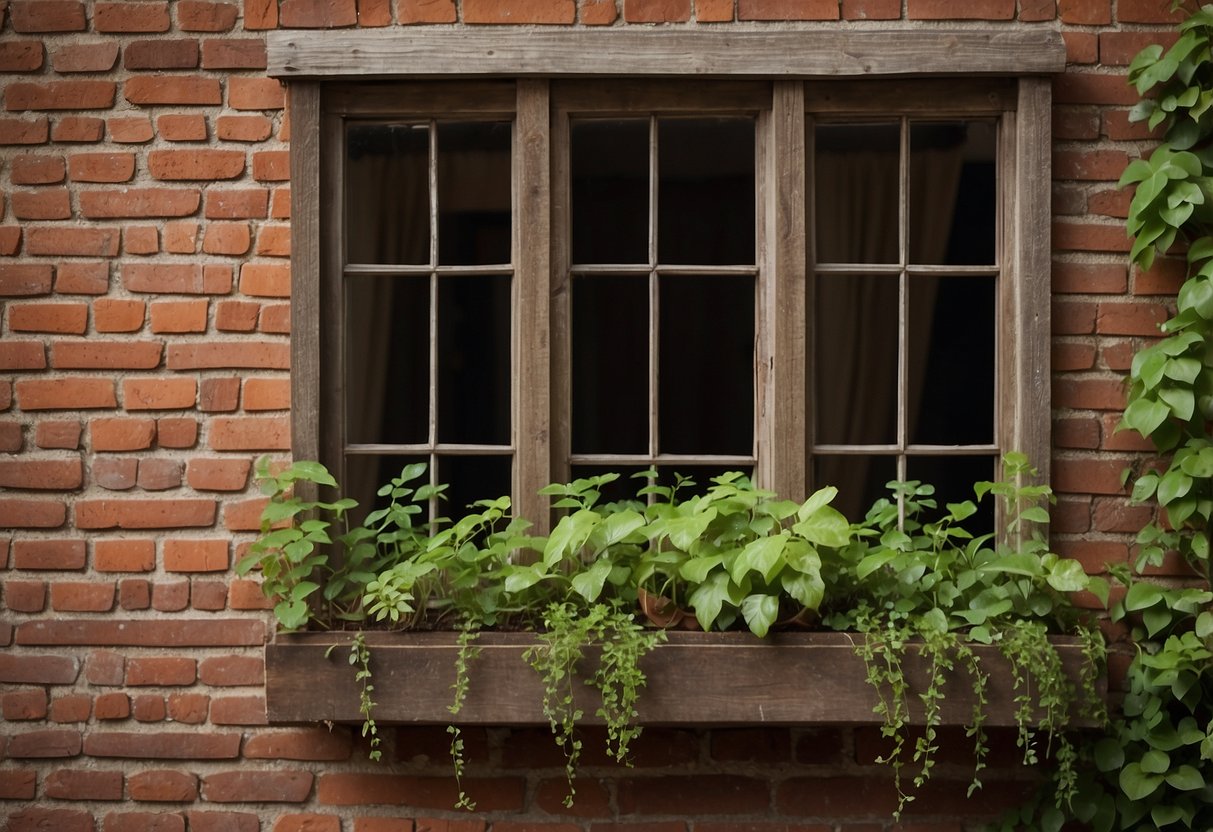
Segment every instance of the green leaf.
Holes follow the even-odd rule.
[[[1143,800],[1153,794],[1162,783],[1164,778],[1161,774],[1144,772],[1140,764],[1136,763],[1130,763],[1120,770],[1119,783],[1122,790],[1129,799],[1135,801]]]
[[[1124,748],[1117,739],[1108,737],[1098,741],[1094,747],[1094,759],[1099,770],[1103,772],[1119,770],[1124,763]]]
[[[1165,774],[1170,769],[1170,758],[1167,753],[1156,749],[1152,749],[1144,754],[1140,762],[1141,768],[1143,772],[1154,774]]]
[[[1202,639],[1206,639],[1213,635],[1213,613],[1206,611],[1198,615],[1195,625],[1195,631],[1198,637]]]
[[[703,583],[707,578],[711,571],[722,564],[724,559],[721,553],[709,556],[701,556],[688,559],[679,567],[679,575],[686,581],[696,584]]]
[[[1171,388],[1165,387],[1159,389],[1158,395],[1170,408],[1177,418],[1186,421],[1191,419],[1195,411],[1195,398],[1192,390],[1188,388]]]
[[[793,530],[814,545],[839,548],[847,545],[851,539],[850,523],[841,513],[829,506],[822,506],[804,519],[794,525]]]
[[[646,523],[643,516],[632,510],[626,509],[619,512],[608,515],[590,536],[590,542],[597,552],[622,541]]]
[[[1157,498],[1160,504],[1165,506],[1187,495],[1192,485],[1192,478],[1180,471],[1172,469],[1166,473],[1159,482],[1157,492]]]
[[[746,545],[733,562],[730,572],[734,581],[740,583],[747,572],[756,571],[768,582],[772,580],[780,565],[780,558],[789,540],[785,534],[757,539]]]
[[[1171,411],[1168,407],[1160,402],[1149,399],[1137,399],[1129,404],[1125,409],[1122,420],[1123,425],[1137,432],[1143,436],[1150,436],[1169,416]]]
[[[338,484],[326,467],[319,462],[303,460],[295,462],[285,473],[293,480],[304,480],[335,488]]]
[[[697,620],[704,631],[710,631],[714,623],[720,615],[721,610],[725,602],[730,600],[729,579],[726,574],[719,572],[712,575],[695,589],[688,598],[688,602],[694,610]]]
[[[1138,611],[1152,606],[1163,599],[1163,591],[1155,585],[1147,582],[1137,582],[1132,585],[1126,594],[1124,602],[1126,611]]]
[[[601,594],[605,583],[612,570],[612,564],[609,559],[603,558],[596,561],[588,570],[580,572],[573,576],[570,582],[574,591],[590,602],[595,602]]]
[[[1185,764],[1166,774],[1166,782],[1174,788],[1183,791],[1192,791],[1204,788],[1206,784],[1203,776],[1199,770],[1193,766]]]
[[[775,596],[763,594],[756,594],[745,597],[741,606],[743,616],[750,630],[758,637],[765,637],[777,617],[779,605],[779,599]]]
[[[1048,584],[1054,589],[1060,592],[1075,592],[1087,588],[1088,577],[1079,561],[1068,559],[1063,559],[1054,564],[1047,577]]]

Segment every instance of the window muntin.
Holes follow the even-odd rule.
[[[571,374],[569,354],[572,350],[562,346],[562,339],[569,338],[569,333],[578,331],[570,326],[573,313],[568,303],[569,298],[576,297],[576,284],[590,277],[615,279],[634,278],[633,269],[644,273],[644,279],[651,282],[656,275],[657,294],[660,301],[662,279],[668,276],[661,271],[666,266],[653,258],[643,263],[577,263],[570,255],[574,245],[561,237],[568,233],[570,208],[568,204],[569,172],[569,124],[579,119],[586,121],[614,119],[618,121],[641,122],[651,121],[659,113],[673,116],[714,117],[723,112],[727,116],[744,115],[755,119],[755,194],[755,246],[757,250],[754,264],[732,264],[722,267],[727,270],[750,269],[753,275],[746,278],[753,283],[756,297],[754,305],[754,339],[759,342],[753,375],[754,398],[759,403],[752,409],[754,421],[760,426],[755,439],[759,449],[752,458],[760,481],[769,471],[756,456],[764,454],[768,466],[774,454],[783,454],[790,449],[794,455],[798,446],[810,450],[805,455],[809,462],[808,471],[815,471],[814,461],[834,456],[845,457],[855,455],[856,449],[847,446],[841,454],[831,454],[829,445],[813,445],[815,438],[811,430],[805,430],[805,435],[798,440],[787,428],[804,430],[816,396],[814,390],[815,374],[812,369],[800,383],[786,373],[779,374],[768,369],[767,361],[774,363],[790,354],[786,348],[773,350],[770,345],[763,347],[763,341],[769,337],[773,319],[778,315],[779,303],[772,304],[771,287],[785,270],[795,276],[795,269],[762,271],[776,260],[771,259],[771,250],[784,246],[788,252],[795,251],[795,239],[776,231],[780,222],[791,218],[790,226],[803,238],[811,237],[807,230],[816,230],[812,205],[807,208],[809,221],[798,226],[795,221],[795,212],[787,212],[787,206],[778,204],[787,194],[788,181],[795,183],[795,177],[772,175],[772,168],[778,168],[781,155],[772,152],[772,136],[778,141],[782,131],[783,141],[787,142],[790,136],[794,146],[796,130],[769,116],[769,103],[771,99],[771,85],[742,83],[722,85],[732,90],[731,94],[717,96],[717,100],[706,106],[701,101],[713,96],[687,96],[684,89],[696,87],[702,88],[710,85],[687,82],[648,85],[642,84],[624,85],[628,88],[622,93],[607,92],[598,96],[603,102],[594,106],[578,106],[568,102],[577,97],[569,94],[569,88],[590,86],[571,82],[553,82],[551,86],[552,114],[546,126],[547,138],[551,143],[552,201],[550,209],[551,233],[549,238],[547,228],[538,228],[536,223],[530,222],[514,229],[516,238],[513,256],[517,258],[517,252],[546,239],[551,249],[551,270],[547,273],[551,282],[550,293],[553,301],[550,318],[544,315],[544,319],[550,326],[553,349],[550,376],[552,388],[550,429],[553,438],[552,452],[546,465],[554,479],[588,472],[586,461],[591,461],[599,455],[616,456],[606,451],[592,449],[580,460],[572,454],[571,432],[567,423],[569,404],[574,395],[569,380]],[[998,163],[1005,166],[1008,150],[1005,139],[1019,135],[1012,118],[1003,118],[1014,111],[1015,95],[1006,96],[1007,85],[994,83],[997,94],[969,94],[946,99],[936,96],[932,105],[930,95],[920,96],[906,108],[907,112],[894,121],[900,129],[902,118],[933,123],[970,119],[984,119],[996,127],[1003,145]],[[819,123],[832,121],[836,123],[856,122],[864,124],[873,120],[873,110],[881,112],[896,112],[899,106],[915,96],[902,96],[888,90],[896,85],[875,85],[844,83],[838,85],[804,84],[805,89],[815,88],[812,93],[823,87],[840,88],[859,86],[886,89],[884,94],[867,99],[867,106],[861,106],[854,114],[848,111],[848,101],[865,101],[863,97],[835,96],[822,113],[813,113]],[[458,100],[450,113],[445,110],[451,99],[446,96],[415,91],[426,88],[425,84],[405,85],[409,91],[396,96],[401,100],[428,100],[430,106],[422,108],[399,107],[395,109],[383,104],[367,107],[379,114],[386,109],[390,114],[389,121],[429,120],[446,121],[448,115],[463,118],[470,117]],[[878,268],[867,270],[875,276],[887,277],[889,272],[896,272],[895,280],[902,281],[904,271],[911,277],[917,271],[940,282],[946,282],[943,278],[973,276],[967,272],[972,268],[984,268],[988,273],[990,264],[961,263],[956,265],[925,263],[899,262],[908,258],[899,257],[897,262],[875,264]],[[994,241],[998,247],[997,256],[1005,258],[1004,265],[993,270],[1003,277],[1001,281],[986,281],[996,283],[993,309],[1000,315],[1005,315],[1011,308],[1007,303],[1008,285],[1013,283],[1014,270],[1008,268],[1013,258],[1006,256],[1005,238]],[[927,453],[933,449],[925,448],[899,449],[895,461],[904,462],[907,475],[912,476],[934,459],[942,458],[943,463],[965,454],[956,454],[949,448],[941,454]],[[990,372],[991,383],[995,385],[997,401],[1017,405],[1011,408],[991,408],[996,412],[1019,416],[1019,406],[1026,398],[1022,383],[1015,386],[1008,385],[1004,371],[996,380]],[[820,345],[816,343],[814,316],[816,312],[811,292],[801,314],[807,319],[808,325],[800,330],[800,339],[804,341],[810,360],[808,366],[813,367]],[[781,422],[783,429],[772,431],[770,424],[763,428],[763,422],[771,418],[771,402],[781,407],[798,399],[805,404],[792,418]],[[693,268],[694,264],[678,264],[670,267],[670,276],[698,278],[716,277],[718,266]],[[813,253],[813,245],[799,244],[809,250],[808,266],[813,272],[807,287],[815,289],[815,281],[825,278],[818,266],[857,266],[861,263],[826,263]],[[516,449],[524,455],[532,440],[526,430],[520,443],[516,419],[512,425],[514,442],[508,446],[493,448],[501,451],[507,467]],[[1017,426],[1015,421],[1007,419],[998,428],[988,448],[991,452],[997,448],[1022,447],[1009,440],[1013,432],[1008,428]],[[1008,344],[1014,346],[1014,339],[1008,340],[1000,335],[997,343],[999,370],[1005,370],[1004,364],[1010,364]],[[657,106],[646,106],[645,96],[635,92],[647,86],[659,88],[659,92],[651,97],[661,99],[668,112]],[[543,89],[546,97],[547,82],[519,82],[517,89],[519,102],[524,101],[523,88]],[[514,301],[510,316],[515,320],[530,306],[517,306],[518,285],[515,280],[511,288]],[[810,164],[800,166],[801,173],[808,169],[809,173],[800,184],[811,194],[814,180],[811,153]],[[370,274],[377,271],[366,264],[352,264],[343,268],[351,274],[361,271]],[[516,176],[520,157],[528,150],[516,142],[512,149]],[[999,193],[997,210],[1004,211],[1012,198],[1005,189]],[[408,447],[391,449],[400,462],[408,457]],[[814,93],[806,96],[810,112],[819,101]],[[520,357],[515,342],[511,361],[516,371]],[[612,458],[608,467],[618,469],[625,467],[622,459]],[[802,123],[801,129],[811,140],[813,136],[811,123]],[[505,96],[490,96],[496,104],[486,109],[500,109],[500,102]],[[949,111],[936,112],[939,101],[948,101]],[[791,344],[795,348],[796,336],[776,341],[782,344]],[[782,87],[800,89],[802,84],[783,81]],[[453,268],[470,269],[473,273],[483,271],[484,267],[470,267],[462,265]],[[651,315],[655,305],[659,315],[661,307],[659,302],[642,311]],[[514,326],[510,337],[516,342],[520,334],[518,327]],[[535,106],[534,113],[547,113],[547,106]],[[379,452],[377,448],[355,449],[364,453]],[[834,277],[845,277],[847,269],[841,268]],[[611,259],[600,255],[587,255],[587,259]],[[441,271],[441,266],[436,270],[426,263],[422,268],[432,271]],[[775,85],[777,103],[780,96],[779,89],[781,85]],[[359,106],[356,101],[352,109],[359,116]],[[434,447],[422,449],[432,453],[441,449]],[[786,493],[795,490],[794,486],[780,489]],[[396,265],[393,270],[399,272],[409,271]],[[991,339],[995,329],[992,325],[988,331]],[[583,273],[576,273],[575,267],[583,267]],[[1004,176],[1012,170],[1000,168]],[[906,304],[915,294],[908,292]],[[1000,318],[1000,329],[1007,329],[1003,322]],[[518,200],[517,184],[513,198]],[[899,353],[897,360],[899,366],[903,361]],[[921,465],[913,460],[922,456]],[[899,312],[902,301],[899,287]],[[639,356],[652,360],[651,354]],[[1016,258],[1024,257],[1017,249]],[[737,103],[738,98],[745,98],[744,103]],[[330,172],[339,166],[329,165]],[[568,115],[570,119],[562,122],[562,117]],[[744,94],[738,93],[738,89],[744,89]],[[390,467],[399,469],[394,462]],[[755,99],[763,102],[754,105]],[[782,211],[785,220],[779,219]],[[529,256],[535,257],[531,248]],[[600,274],[590,274],[597,269]],[[998,234],[1006,230],[998,228]],[[898,239],[898,247],[904,243]],[[332,420],[321,420],[331,424]],[[897,218],[900,225],[901,213]],[[890,121],[887,115],[883,120]],[[621,269],[616,266],[628,266]]]

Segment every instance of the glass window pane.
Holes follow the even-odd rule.
[[[815,199],[815,261],[821,263],[899,263],[900,125],[895,122],[872,124],[817,124],[814,131],[814,177],[812,186]]]
[[[907,410],[910,440],[913,444],[985,444],[994,442],[995,384],[995,279],[991,277],[939,277],[914,275],[909,281]],[[957,401],[964,401],[964,407],[954,406]]]
[[[582,276],[573,278],[571,293],[572,312],[571,331],[571,428],[573,453],[647,453],[649,445],[649,293],[647,276]]]
[[[428,439],[429,407],[429,352],[430,282],[428,277],[384,277],[352,276],[345,281],[345,406],[346,442],[354,444],[378,443],[393,444],[425,443]]]
[[[898,276],[845,276],[819,275],[817,279],[812,322],[815,339],[815,371],[811,405],[816,418],[815,444],[891,444],[897,441]]]
[[[649,119],[572,120],[570,137],[571,195],[571,258],[576,264],[648,263],[649,230]]]
[[[671,118],[658,120],[658,261],[664,264],[755,264],[755,126],[751,118]]]
[[[931,519],[938,517],[947,504],[970,500],[976,502],[972,486],[977,482],[993,480],[995,472],[995,458],[991,456],[948,456],[944,457],[909,457],[907,461],[907,478],[935,486],[935,499],[939,511],[926,514]],[[978,506],[978,513],[964,522],[964,528],[975,534],[990,532],[994,527],[994,502],[988,495]]]
[[[474,265],[507,264],[511,262],[511,124],[507,122],[450,122],[437,124],[438,223],[439,263],[443,265]]]
[[[659,448],[662,453],[689,454],[753,454],[755,303],[753,279],[746,277],[676,277],[660,277],[659,328]]]
[[[354,122],[347,127],[344,190],[347,262],[366,264],[425,264],[430,262],[429,160],[429,129],[426,123],[367,124]]]
[[[441,456],[437,458],[437,482],[446,483],[450,486],[445,493],[448,499],[439,501],[438,515],[457,519],[469,513],[469,506],[475,501],[495,498],[511,494],[512,457],[507,455],[497,456]]]
[[[510,444],[510,355],[511,297],[509,276],[477,276],[473,277],[441,277],[438,282],[438,440],[445,443]]]
[[[995,246],[997,235],[996,126],[992,120],[946,122],[915,122],[911,123],[909,251],[911,263],[960,265],[993,264],[997,261]]]
[[[887,498],[891,495],[887,483],[897,478],[896,456],[815,455],[812,460],[813,489],[831,486],[838,488],[839,493],[831,504],[853,522],[861,521],[876,501],[883,497]]]

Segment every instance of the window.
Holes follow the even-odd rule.
[[[451,488],[451,505],[510,491],[521,513],[540,520],[545,513],[535,491],[549,481],[609,469],[711,474],[738,467],[790,498],[828,481],[840,485],[843,510],[858,515],[890,478],[940,481],[947,500],[959,486],[994,474],[998,454],[1018,448],[1048,465],[1048,80],[1034,77],[835,79],[807,33],[730,37],[727,50],[712,53],[707,35],[506,32],[357,35],[361,53],[353,71],[393,80],[336,80],[335,43],[310,42],[307,32],[271,37],[271,69],[325,79],[292,83],[294,258],[295,453],[341,467],[346,488],[363,501],[406,461],[425,460]],[[1006,75],[1060,68],[1056,38],[990,46],[991,35],[953,33],[909,60],[871,32],[844,55],[890,74],[967,66]],[[576,77],[607,53],[618,78]],[[798,48],[775,67],[772,36]]]

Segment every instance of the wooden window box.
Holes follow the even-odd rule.
[[[659,646],[641,662],[648,679],[638,705],[642,725],[776,725],[877,724],[877,694],[867,682],[864,662],[853,651],[854,636],[843,633],[784,633],[762,641],[746,633],[705,633],[670,632],[668,643]],[[481,652],[471,664],[468,697],[456,720],[449,712],[458,648],[454,632],[366,633],[371,652],[376,720],[382,723],[425,724],[544,725],[541,679],[522,656],[537,640],[528,633],[483,633],[477,642]],[[280,633],[266,649],[267,709],[271,722],[331,721],[361,722],[358,690],[348,658],[352,633]],[[996,648],[976,647],[988,676],[987,726],[1014,726],[1014,691],[1009,667]],[[965,725],[972,719],[972,687],[966,671],[951,672],[941,716],[944,724]],[[911,721],[921,723],[923,714],[915,693],[925,689],[927,663],[909,656],[903,664],[911,686]],[[1077,682],[1084,657],[1077,638],[1055,638],[1068,676]],[[584,685],[579,703],[587,723],[597,723],[595,692]],[[1106,695],[1106,681],[1100,680],[1100,695]],[[1090,725],[1075,716],[1077,725]]]

